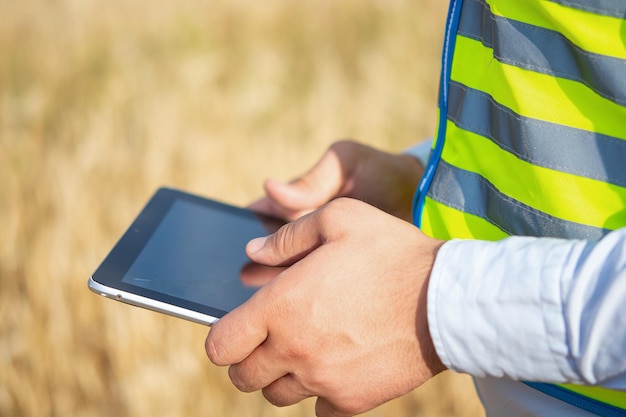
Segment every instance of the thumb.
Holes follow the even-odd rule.
[[[338,196],[344,186],[345,180],[344,168],[336,151],[332,148],[327,151],[313,168],[305,174],[289,183],[285,183],[274,180],[268,180],[265,184],[265,188],[267,193],[272,199],[285,208],[296,211],[313,210],[321,206],[332,199]]]

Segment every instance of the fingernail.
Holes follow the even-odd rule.
[[[267,236],[265,237],[261,237],[253,239],[247,243],[247,252],[251,254],[253,254],[259,252],[264,246],[268,238]]]

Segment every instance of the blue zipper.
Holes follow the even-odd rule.
[[[598,416],[605,417],[626,417],[626,410],[595,400],[553,384],[530,382],[523,382],[528,386],[537,390],[545,394],[558,399],[583,410]]]
[[[433,151],[414,197],[413,208],[413,213],[414,223],[420,228],[422,224],[422,213],[424,205],[425,197],[432,182],[438,164],[441,157],[446,131],[446,127],[448,104],[448,88],[451,77],[452,61],[455,46],[456,38],[461,12],[462,0],[451,0],[446,25],[446,33],[444,39],[442,58],[442,67],[440,79],[439,106],[440,111],[439,118],[439,128]]]

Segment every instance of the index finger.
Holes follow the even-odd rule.
[[[268,236],[251,240],[246,247],[246,253],[252,261],[261,264],[271,266],[289,266],[302,259],[322,245],[326,238],[326,235],[323,218],[323,214],[327,206],[321,208],[296,220],[284,225],[276,232]]]

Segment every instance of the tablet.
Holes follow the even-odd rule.
[[[253,266],[245,254],[245,246],[250,239],[270,234],[277,230],[284,222],[278,219],[170,188],[159,188],[88,281],[89,288],[97,294],[130,304],[146,308],[207,325],[212,325],[224,315],[247,300],[258,289],[253,280],[242,281],[242,271]]]

